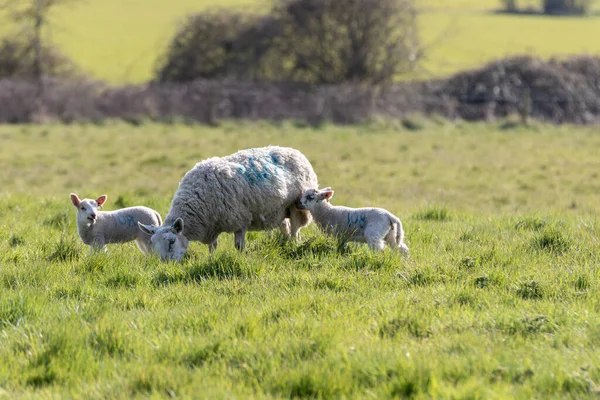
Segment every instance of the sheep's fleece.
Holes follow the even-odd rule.
[[[246,230],[267,230],[280,227],[283,233],[296,239],[300,228],[311,223],[310,213],[305,210],[298,210],[295,206],[301,195],[306,189],[317,186],[317,177],[309,161],[300,151],[290,148],[269,146],[242,150],[226,157],[214,157],[197,163],[182,179],[172,201],[170,210],[161,228],[139,224],[141,229],[153,235],[152,240],[155,252],[163,259],[181,259],[187,250],[188,240],[193,240],[208,244],[211,251],[216,248],[218,235],[223,232],[234,232],[236,247],[240,250],[244,249]]]

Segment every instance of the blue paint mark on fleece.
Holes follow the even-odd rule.
[[[353,227],[364,228],[366,224],[366,216],[365,214],[357,215],[353,216],[349,211],[348,215],[348,219],[347,221],[348,227]]]
[[[121,225],[130,227],[134,227],[138,224],[137,223],[136,219],[132,216],[128,215],[117,215],[117,220]]]
[[[256,184],[272,180],[273,176],[278,176],[283,175],[284,171],[280,164],[280,160],[278,156],[271,153],[269,157],[253,156],[249,156],[247,163],[237,168],[237,171],[244,176],[247,181],[252,184]]]

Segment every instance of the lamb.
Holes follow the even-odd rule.
[[[185,174],[172,200],[171,207],[162,227],[155,227],[140,223],[140,229],[151,235],[155,252],[159,254],[162,260],[181,260],[187,250],[189,240],[198,241],[208,245],[210,253],[217,248],[220,233],[233,231],[237,250],[245,249],[245,236],[247,231],[267,230],[279,227],[284,235],[293,240],[298,239],[299,230],[311,222],[310,212],[296,209],[297,202],[304,190],[317,186],[317,177],[310,163],[304,155],[296,149],[276,146],[267,147],[246,149],[224,157],[213,157],[200,162]]]
[[[151,236],[139,230],[137,223],[159,226],[163,223],[159,213],[150,208],[141,206],[124,208],[114,211],[97,211],[107,201],[107,195],[102,195],[95,200],[91,199],[81,199],[75,194],[71,192],[70,197],[73,204],[77,209],[77,221],[78,233],[84,244],[90,245],[90,254],[94,251],[105,249],[105,245],[111,243],[123,243],[135,240],[138,247],[145,255],[151,253],[152,249],[150,240]]]
[[[335,192],[328,187],[322,190],[314,189],[309,189],[302,194],[298,205],[298,209],[306,209],[310,211],[313,218],[322,230],[331,235],[339,235],[349,241],[367,243],[371,249],[380,251],[384,249],[384,241],[388,243],[391,247],[398,250],[407,255],[409,250],[404,241],[404,233],[401,221],[387,210],[380,208],[353,208],[331,205],[329,201]]]

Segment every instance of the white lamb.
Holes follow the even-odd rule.
[[[380,208],[353,208],[331,205],[329,201],[335,192],[329,187],[321,190],[315,189],[309,189],[303,193],[297,208],[310,210],[313,218],[322,230],[331,235],[338,235],[349,241],[367,243],[371,249],[380,251],[384,249],[384,241],[388,243],[392,248],[397,249],[403,253],[408,254],[408,248],[404,242],[404,233],[401,221],[387,210]]]
[[[138,227],[138,222],[150,225],[160,226],[162,222],[160,214],[154,210],[143,206],[130,207],[112,211],[97,211],[107,200],[107,195],[103,195],[96,199],[81,199],[75,194],[71,193],[70,197],[73,204],[77,209],[77,221],[78,233],[84,244],[90,245],[90,253],[96,250],[104,249],[106,244],[113,243],[123,243],[135,240],[138,247],[144,254],[149,254],[152,250],[150,235],[140,231]]]
[[[214,251],[218,244],[218,235],[223,232],[234,232],[236,249],[242,251],[245,246],[245,235],[248,230],[266,230],[280,227],[283,234],[296,240],[300,229],[311,222],[310,212],[295,208],[300,196],[306,189],[317,186],[317,177],[309,161],[300,151],[290,148],[270,146],[261,148],[246,149],[224,157],[214,157],[197,163],[182,179],[172,201],[170,209],[162,227],[155,227],[140,223],[140,229],[152,235],[154,250],[164,260],[180,260],[187,250],[189,240],[199,241],[209,245],[209,250]]]

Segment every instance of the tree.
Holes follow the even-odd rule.
[[[75,69],[74,64],[52,47],[44,33],[51,23],[50,16],[55,7],[69,3],[75,2],[80,0],[3,0],[0,4],[0,10],[5,11],[15,26],[21,27],[21,30],[10,36],[3,39],[0,49],[4,66],[0,66],[0,71],[8,74],[23,75],[36,81],[38,90],[37,99],[41,98],[44,91],[44,77],[49,72],[74,73]]]

